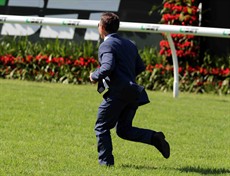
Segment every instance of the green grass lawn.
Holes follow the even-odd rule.
[[[97,162],[97,153],[96,140],[94,130],[94,124],[96,119],[97,109],[102,99],[100,95],[97,93],[95,85],[69,85],[50,83],[41,83],[11,80],[4,80],[0,79],[0,176],[18,176],[22,175],[35,176],[64,176],[91,175],[96,176],[107,175],[111,176],[116,175],[123,176],[146,175],[163,176],[182,175],[186,176],[205,175],[230,175],[230,96],[204,95],[181,93],[177,99],[173,98],[172,93],[152,92],[148,91],[151,103],[145,106],[139,108],[134,121],[134,125],[139,127],[152,129],[158,131],[162,130],[165,134],[171,146],[171,157],[166,160],[161,155],[154,147],[147,145],[127,141],[123,140],[116,136],[114,129],[112,133],[115,161],[115,167],[110,168],[104,167],[100,167]]]

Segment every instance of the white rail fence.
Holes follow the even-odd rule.
[[[175,47],[172,39],[171,34],[189,34],[199,36],[217,37],[224,38],[230,38],[230,29],[226,28],[216,28],[198,27],[190,26],[168,25],[158,24],[142,23],[121,22],[119,30],[122,31],[143,32],[150,33],[166,33],[172,53],[174,72],[173,96],[174,97],[178,97],[179,91],[179,80],[178,63],[178,59],[176,53]],[[95,20],[70,19],[41,17],[27,16],[3,15],[0,15],[0,23],[9,23],[32,24],[43,25],[64,26],[68,26],[78,28],[97,28],[99,21]]]

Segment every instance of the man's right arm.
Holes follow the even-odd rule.
[[[100,60],[100,67],[91,74],[91,78],[95,81],[101,80],[106,78],[106,77],[110,75],[115,66],[115,56],[113,52],[112,51],[111,47],[104,45],[103,44],[100,48],[100,56],[99,54]]]

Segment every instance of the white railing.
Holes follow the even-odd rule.
[[[173,97],[178,97],[179,89],[179,80],[178,65],[178,61],[174,44],[172,39],[171,34],[188,34],[200,36],[217,37],[226,38],[230,38],[230,29],[224,28],[216,28],[198,27],[190,26],[168,25],[159,24],[141,23],[121,22],[119,30],[122,31],[143,32],[152,33],[166,33],[167,38],[172,52],[173,63],[174,69],[174,76],[173,93]],[[69,26],[77,28],[96,28],[99,21],[95,20],[70,19],[54,18],[40,17],[26,16],[4,15],[0,15],[0,23],[12,23],[31,24],[44,25],[65,26]]]

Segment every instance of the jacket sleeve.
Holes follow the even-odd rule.
[[[99,48],[99,57],[100,67],[93,72],[92,75],[92,79],[96,81],[98,81],[105,78],[110,75],[113,70],[115,66],[115,55],[111,47],[107,45],[101,45]]]

